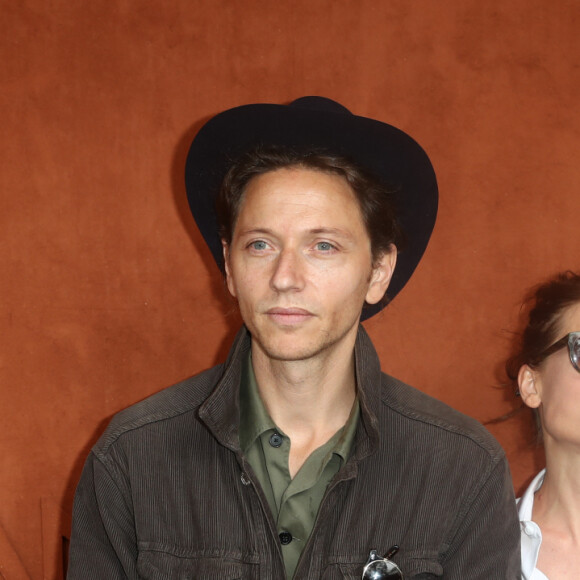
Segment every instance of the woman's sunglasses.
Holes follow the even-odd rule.
[[[567,345],[569,353],[569,358],[572,365],[576,371],[580,372],[580,331],[572,332],[557,341],[540,354],[537,358],[540,361]]]

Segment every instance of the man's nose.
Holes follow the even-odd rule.
[[[286,249],[281,251],[276,260],[270,283],[271,287],[278,292],[296,290],[300,290],[304,287],[303,258],[299,252],[291,249]]]

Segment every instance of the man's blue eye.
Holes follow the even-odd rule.
[[[331,243],[325,242],[320,242],[317,244],[317,248],[321,251],[330,251],[334,248]]]
[[[258,241],[252,242],[251,247],[256,250],[264,250],[268,247],[267,246],[266,242],[259,240]]]

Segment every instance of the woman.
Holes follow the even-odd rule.
[[[536,476],[518,503],[521,526],[522,552],[522,573],[524,580],[556,580],[566,578],[580,579],[580,275],[567,271],[538,287],[532,296],[528,323],[523,334],[520,352],[507,363],[508,376],[517,384],[523,402],[533,410],[540,425],[546,456],[546,468]]]

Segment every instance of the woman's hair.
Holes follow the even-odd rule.
[[[403,241],[403,235],[398,222],[392,197],[393,190],[351,160],[325,151],[309,150],[304,152],[284,147],[260,147],[246,153],[233,163],[223,181],[216,203],[217,216],[220,236],[227,244],[231,243],[233,233],[247,186],[254,177],[283,168],[300,168],[314,170],[344,178],[355,194],[371,244],[372,258],[374,262],[391,249],[391,243],[400,248]]]
[[[522,306],[522,315],[525,328],[516,341],[513,355],[506,361],[505,368],[506,374],[515,393],[519,394],[518,376],[520,368],[525,364],[533,368],[538,367],[546,357],[545,351],[560,338],[560,322],[566,310],[570,307],[580,303],[580,275],[569,270],[558,274],[547,281],[533,288],[527,295]],[[542,428],[538,409],[531,409],[535,425],[535,443],[542,443]],[[500,423],[529,407],[523,404],[520,407],[502,416],[486,422],[486,424]]]
[[[558,335],[562,316],[569,307],[580,303],[580,275],[570,271],[561,273],[544,283],[532,289],[531,293],[527,297],[523,306],[527,314],[527,321],[519,342],[517,352],[506,361],[506,372],[509,379],[517,386],[518,372],[522,365],[526,364],[535,369],[545,358],[544,352],[555,342],[563,337]]]

